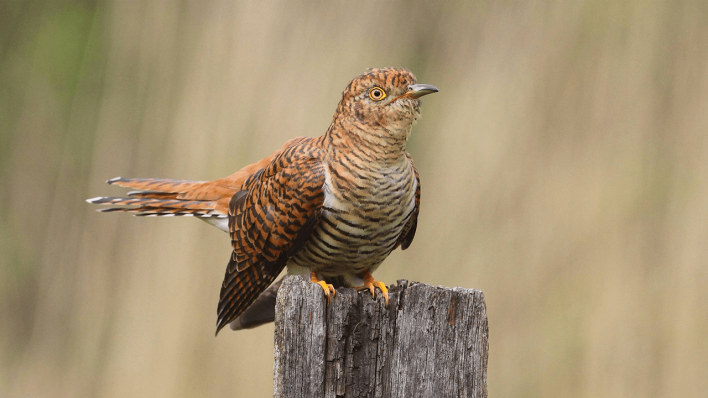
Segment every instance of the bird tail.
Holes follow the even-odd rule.
[[[228,218],[228,211],[223,211],[220,205],[223,200],[232,190],[228,192],[218,192],[226,189],[219,187],[208,186],[209,182],[166,179],[130,178],[117,177],[107,181],[108,184],[137,189],[137,191],[128,192],[127,197],[98,197],[86,200],[88,203],[121,207],[111,207],[97,210],[101,212],[130,212],[137,216],[191,216],[203,218]]]

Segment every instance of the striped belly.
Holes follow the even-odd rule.
[[[385,174],[382,178],[374,180],[370,187],[354,191],[339,189],[329,179],[325,186],[325,204],[320,222],[303,248],[288,263],[288,268],[304,267],[316,272],[323,278],[334,276],[341,276],[355,284],[359,284],[361,272],[373,272],[390,253],[394,249],[402,231],[412,215],[415,205],[416,182],[410,169],[406,168]]]

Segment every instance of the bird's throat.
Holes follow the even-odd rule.
[[[329,144],[328,153],[331,158],[346,157],[358,158],[372,166],[377,165],[388,167],[403,163],[406,159],[406,143],[411,131],[410,125],[407,129],[398,129],[392,130],[382,126],[372,127],[368,126],[364,127],[351,124],[347,125],[333,123],[327,133],[329,137]]]

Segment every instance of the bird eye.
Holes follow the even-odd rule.
[[[379,87],[373,87],[369,92],[369,96],[372,100],[376,101],[380,101],[384,99],[386,96],[386,92],[385,94],[384,90]]]

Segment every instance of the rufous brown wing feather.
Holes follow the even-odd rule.
[[[251,175],[244,184],[241,191],[232,197],[229,210],[229,226],[232,241],[233,253],[222,286],[218,309],[217,332],[238,317],[272,282],[286,265],[288,259],[305,241],[318,221],[324,199],[323,186],[326,179],[322,163],[313,153],[320,150],[314,140],[289,147],[274,158],[268,166]]]

